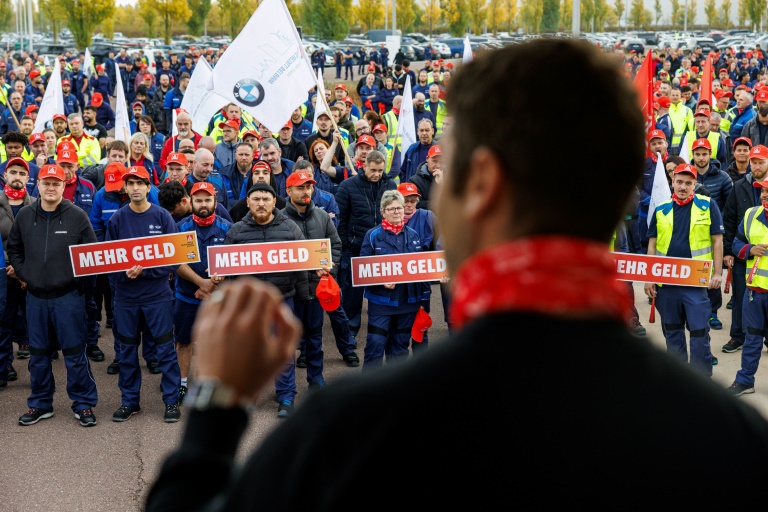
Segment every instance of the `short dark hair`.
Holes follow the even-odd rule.
[[[190,77],[190,74],[186,72],[182,72],[179,78],[182,80],[186,78],[187,79],[191,78]]]
[[[2,141],[4,145],[11,143],[19,143],[25,146],[28,144],[28,137],[22,133],[18,131],[8,131],[4,136],[3,134]]]
[[[645,152],[644,120],[637,104],[637,95],[613,56],[605,54],[588,42],[553,38],[540,39],[479,54],[472,61],[462,65],[452,81],[447,100],[455,120],[448,135],[452,140],[461,141],[463,150],[455,152],[448,164],[452,176],[442,192],[463,198],[474,148],[482,147],[494,154],[501,164],[506,190],[512,206],[511,217],[520,228],[518,236],[563,234],[607,243],[616,229],[629,197],[641,177]],[[551,118],[561,111],[562,102],[551,102],[537,106],[537,116],[529,117],[531,97],[561,97],[564,93],[573,103],[601,105],[601,115],[585,117],[577,135],[558,138],[561,154],[580,154],[584,147],[601,147],[601,161],[621,163],[622,173],[612,173],[610,180],[605,177],[604,170],[585,159],[574,163],[573,173],[589,184],[588,201],[600,202],[601,206],[575,209],[568,203],[553,202],[551,189],[542,186],[541,155],[551,153]],[[540,73],[540,62],[545,62],[582,85],[579,89],[563,89],[561,82],[529,80]],[[515,119],[526,115],[527,123],[510,124],[505,130],[488,130],[487,112],[493,112],[497,119]],[[606,131],[605,126],[621,128]]]
[[[402,66],[401,64],[397,64],[394,66],[394,70],[398,72],[401,71],[402,71]]]
[[[409,67],[411,63],[409,59],[403,59],[402,64],[403,67]]]
[[[129,152],[129,149],[127,145],[124,141],[120,140],[114,140],[105,145],[106,155],[113,150],[123,151],[127,156]]]
[[[160,206],[167,210],[172,210],[181,202],[184,197],[190,197],[185,187],[180,183],[176,181],[169,181],[163,183],[159,186],[158,199]]]
[[[762,103],[758,109],[758,113],[760,116],[764,117],[768,116],[768,103]]]
[[[138,95],[140,94],[146,97],[148,93],[146,85],[142,84],[141,84],[136,88],[135,92],[137,96]]]

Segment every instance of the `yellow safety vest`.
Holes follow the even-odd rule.
[[[396,136],[398,121],[398,117],[392,110],[386,112],[382,117],[387,127],[388,131],[388,144],[394,148]],[[397,148],[401,150],[402,146],[401,141],[397,141]]]
[[[442,100],[438,100],[438,105],[436,117],[436,136],[440,136],[443,131],[443,119],[447,116],[448,112],[446,103]],[[430,104],[430,100],[425,102],[425,110],[431,110]]]
[[[730,128],[731,122],[728,118],[729,111],[725,110],[721,111],[713,107],[713,111],[718,113],[721,115],[720,130],[725,132],[729,132]]]
[[[744,231],[750,245],[763,244],[768,244],[768,227],[758,220],[758,216],[764,211],[763,205],[747,209],[744,218]],[[763,289],[768,290],[768,258],[761,258],[750,285],[756,287]],[[747,262],[747,270],[751,269],[754,266],[755,256],[749,255]]]
[[[618,232],[614,231],[610,242],[609,247],[610,252],[614,252],[615,245],[615,241],[617,237],[617,233]]]
[[[428,77],[427,83],[430,84],[434,82],[435,81],[434,78],[433,73],[429,72]],[[442,82],[443,80],[443,73],[440,73],[439,81]]]
[[[84,133],[79,146],[71,135],[64,136],[59,139],[59,144],[63,141],[67,141],[75,147],[78,157],[78,163],[81,168],[97,163],[101,160],[101,147],[98,141],[93,137]]]
[[[676,149],[681,143],[683,133],[685,132],[689,121],[693,114],[690,108],[686,107],[681,100],[677,105],[671,104],[669,108],[669,114],[673,132],[672,139],[672,147]]]
[[[711,223],[710,198],[703,196],[695,195],[692,203],[689,233],[689,241],[692,259],[713,260],[713,251],[712,240],[710,231]],[[671,199],[658,206],[655,212],[657,227],[657,234],[656,253],[660,256],[666,256],[672,239],[674,217],[673,210],[673,203]]]
[[[717,132],[709,131],[709,132],[706,138],[708,139],[712,148],[711,154],[711,158],[715,158],[719,147],[719,143],[721,139],[721,135]],[[689,151],[689,155],[693,156],[693,151],[692,147],[696,139],[699,139],[698,135],[695,131],[691,133],[695,136],[686,136]]]

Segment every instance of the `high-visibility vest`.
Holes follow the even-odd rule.
[[[768,227],[758,220],[758,216],[764,213],[764,207],[760,205],[747,210],[744,217],[744,230],[747,240],[750,245],[763,244],[768,244]],[[761,258],[753,277],[750,286],[768,290],[768,258]],[[755,256],[749,255],[747,262],[747,268],[750,269],[754,266]]]
[[[84,133],[79,146],[71,135],[68,135],[60,138],[58,144],[59,144],[63,141],[67,141],[75,146],[78,157],[78,163],[81,168],[98,163],[101,159],[101,147],[98,141],[93,137]]]
[[[386,112],[382,117],[387,127],[388,131],[388,144],[394,148],[396,136],[398,121],[398,116],[391,110]],[[397,148],[401,150],[402,146],[401,141],[397,141]]]
[[[716,157],[719,146],[719,143],[721,139],[721,134],[717,132],[709,131],[708,136],[706,137],[709,141],[712,148],[711,155],[712,159]],[[688,154],[692,157],[693,153],[693,149],[692,147],[695,141],[699,138],[697,132],[690,132],[695,136],[686,136],[686,141],[688,146],[689,152]]]
[[[683,134],[686,130],[689,119],[693,115],[690,108],[686,107],[681,100],[677,105],[671,104],[669,108],[669,115],[672,126],[673,135],[672,136],[672,147],[675,148],[679,147]]]
[[[447,116],[448,112],[446,103],[442,100],[438,100],[438,105],[436,117],[436,136],[440,136],[443,131],[443,119]],[[431,103],[429,99],[425,103],[425,110],[431,110]]]
[[[611,241],[610,240],[609,248],[610,252],[613,252],[615,247],[615,241],[617,237],[617,233],[616,230],[614,230]]]
[[[689,233],[689,241],[692,259],[713,260],[713,250],[711,234],[711,221],[710,198],[703,196],[695,195],[692,203]],[[656,212],[657,234],[656,251],[658,256],[667,256],[672,237],[674,219],[673,208],[674,202],[670,199],[657,207]]]

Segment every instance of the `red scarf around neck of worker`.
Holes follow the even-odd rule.
[[[450,320],[458,329],[481,316],[499,312],[524,311],[569,318],[592,318],[607,317],[626,321],[630,305],[626,284],[616,279],[616,266],[606,244],[568,237],[543,236],[509,242],[481,252],[466,261],[456,273],[452,290]]]
[[[26,187],[22,187],[21,189],[17,190],[11,187],[7,184],[5,184],[4,189],[5,194],[9,200],[20,200],[24,198],[26,194]]]
[[[398,224],[400,225],[395,225],[389,222],[385,219],[382,219],[382,228],[387,231],[394,233],[396,235],[400,233],[404,227],[404,223]]]
[[[188,181],[186,176],[184,176],[184,178],[180,181],[179,182],[182,186],[186,186],[187,182]],[[171,178],[169,177],[165,179],[165,183],[167,183],[171,181]]]
[[[681,200],[678,198],[676,194],[672,194],[672,199],[674,203],[680,206],[684,206],[689,203],[694,199],[694,194],[690,194],[685,200]]]
[[[202,227],[206,227],[212,225],[214,222],[216,217],[215,212],[206,218],[201,218],[194,214],[192,216],[194,223]]]

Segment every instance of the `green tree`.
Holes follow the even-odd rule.
[[[211,0],[187,0],[188,6],[193,15],[188,18],[187,24],[190,34],[194,36],[200,36],[204,33],[205,24],[211,9]]]
[[[704,11],[707,20],[707,24],[712,27],[717,25],[718,19],[718,15],[717,8],[715,0],[705,0]]]
[[[619,21],[625,17],[626,4],[624,0],[615,0],[614,8],[613,9],[616,16]]]
[[[40,12],[48,22],[51,28],[53,35],[54,43],[58,43],[58,34],[60,33],[62,26],[62,22],[66,17],[67,13],[63,11],[59,3],[54,0],[38,0],[38,5]],[[3,2],[8,2],[10,5],[10,0],[3,0]]]
[[[692,26],[695,22],[697,15],[697,0],[688,0],[687,17],[688,27]]]
[[[728,30],[730,26],[730,19],[732,4],[731,0],[722,0],[720,11],[719,24],[724,30]]]
[[[158,17],[158,14],[155,8],[153,0],[138,0],[136,7],[136,13],[145,23],[147,31],[147,37],[152,38],[156,37],[156,29]]]
[[[520,13],[521,22],[525,28],[526,33],[531,34],[539,33],[542,19],[543,9],[543,0],[524,0],[521,6]]]
[[[114,27],[115,21],[113,16],[110,16],[102,22],[101,27],[101,31],[104,36],[109,39],[114,39]]]
[[[644,6],[642,0],[632,0],[630,6],[628,25],[638,29],[645,24],[644,15]]]
[[[158,14],[159,19],[162,23],[163,29],[163,33],[165,44],[170,44],[172,33],[172,24],[177,23],[184,23],[192,16],[192,12],[189,7],[186,0],[150,0]]]
[[[360,24],[361,28],[365,31],[372,29],[379,28],[384,15],[383,4],[383,0],[365,0],[367,1],[358,2],[357,6],[353,6],[353,14],[356,21]]]
[[[486,0],[466,0],[470,22],[470,26],[473,34],[482,34],[487,15]]]
[[[347,20],[347,14],[350,10],[351,6],[351,0],[304,0],[302,12],[304,22],[309,28],[308,33],[312,33],[319,38],[326,39],[340,40],[348,34],[349,30],[349,24]]]
[[[603,32],[605,30],[605,26],[614,14],[607,2],[607,0],[594,0],[595,11],[594,22],[595,31]]]
[[[670,24],[674,26],[682,26],[683,24],[684,14],[683,7],[680,3],[680,0],[671,0],[670,3],[671,7],[670,18]]]
[[[424,0],[424,24],[428,27],[430,38],[432,35],[436,24],[439,24],[442,16],[439,0]]]
[[[739,0],[737,13],[738,26],[744,27],[746,20],[749,16],[748,15],[748,0]]]
[[[402,33],[406,33],[412,31],[416,20],[416,13],[414,9],[414,0],[396,0],[397,14],[397,27]],[[343,37],[346,34],[342,34]],[[368,1],[370,0],[363,0]]]
[[[234,39],[244,26],[253,11],[249,10],[248,0],[217,0],[220,10],[220,14],[221,20],[228,34]]]
[[[64,19],[68,28],[72,33],[75,45],[79,50],[83,50],[91,44],[94,30],[103,20],[111,16],[115,10],[114,0],[52,0],[66,13]]]
[[[13,6],[11,0],[0,0],[0,31],[5,32],[10,32],[12,27],[13,21]],[[57,34],[54,32],[54,36]]]
[[[749,0],[746,2],[747,6],[747,14],[750,20],[752,29],[756,31],[760,24],[762,14],[766,11],[766,0]]]
[[[594,31],[595,4],[593,0],[581,0],[580,5],[580,23],[583,31]]]
[[[541,31],[545,33],[553,33],[558,32],[560,20],[560,9],[559,0],[542,0]]]
[[[560,7],[560,19],[561,25],[565,28],[566,32],[570,26],[572,21],[573,11],[573,7],[572,0],[562,0],[562,3]]]
[[[518,0],[504,0],[505,9],[506,13],[506,20],[507,31],[511,32],[514,28],[518,10]]]
[[[287,0],[286,3],[290,14],[293,20],[295,25],[300,25],[302,5],[301,2],[293,2],[293,0]]]
[[[459,37],[464,35],[470,22],[467,5],[465,0],[441,0],[441,7],[445,21],[448,25],[449,31],[452,35]]]
[[[505,20],[504,4],[503,0],[489,0],[487,8],[487,18],[488,30],[495,35],[499,33],[498,32]]]
[[[654,22],[657,27],[658,27],[659,21],[661,20],[663,13],[662,9],[661,2],[660,0],[655,0],[654,7]]]

